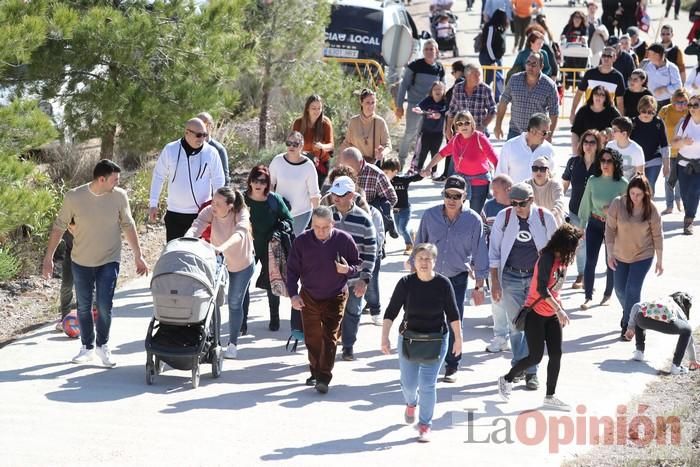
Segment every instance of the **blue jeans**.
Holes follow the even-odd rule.
[[[502,70],[495,71],[491,70],[483,70],[484,78],[484,82],[490,85],[494,94],[495,103],[498,103],[504,87],[504,78]],[[502,60],[499,59],[495,61],[491,60],[487,52],[479,53],[479,61],[481,65],[493,65],[502,66]],[[494,80],[494,77],[496,82],[495,91],[491,85]]]
[[[644,172],[649,182],[650,186],[652,190],[652,194],[654,194],[658,191],[655,188],[658,178],[662,168],[662,165],[657,166],[645,167]]]
[[[669,177],[666,177],[664,187],[665,185],[665,199],[667,208],[672,208],[674,200],[677,202],[681,200],[680,187],[676,176],[676,181],[673,187],[668,183]],[[677,167],[678,158],[670,158],[670,166],[669,175],[677,174]]]
[[[516,130],[513,128],[509,128],[508,134],[507,136],[507,140],[509,140],[516,137],[521,135],[522,134],[521,132]]]
[[[397,231],[402,237],[406,245],[412,244],[413,240],[410,234],[407,229],[408,223],[411,217],[411,210],[410,206],[408,207],[399,209],[395,212],[395,216]]]
[[[95,343],[99,348],[108,342],[112,316],[113,298],[120,266],[119,262],[112,262],[96,267],[84,267],[72,261],[72,271],[76,296],[78,320],[82,345],[89,349],[93,348]],[[93,322],[92,307],[93,297],[98,310],[97,323]],[[96,330],[96,342],[95,339],[95,328]],[[95,293],[94,298],[93,289]]]
[[[465,301],[469,275],[467,271],[465,271],[449,278],[455,293],[455,295],[459,317],[460,327],[462,327],[462,323],[464,310],[464,301]],[[445,358],[446,369],[457,370],[461,359],[461,353],[459,356],[455,356],[450,352],[448,352]],[[448,348],[452,349],[455,337],[451,327],[449,329],[449,341]]]
[[[361,314],[363,306],[364,297],[357,297],[355,294],[355,289],[354,285],[349,287],[348,297],[345,308],[345,312],[341,324],[341,333],[343,350],[349,349],[351,350],[357,339],[357,336]]]
[[[420,424],[430,426],[432,421],[436,399],[436,384],[438,375],[442,361],[448,351],[447,339],[447,335],[444,335],[439,358],[433,363],[424,363],[412,362],[406,359],[402,351],[402,347],[403,337],[399,334],[397,346],[397,352],[399,357],[400,377],[400,381],[405,403],[412,406],[419,405],[419,410],[418,419]]]
[[[408,103],[408,109],[405,113],[406,123],[404,136],[401,142],[399,153],[399,158],[402,168],[405,165],[410,147],[414,142],[420,130],[423,120],[422,116],[410,110],[418,104],[414,104]]]
[[[586,246],[585,242],[579,242],[579,244],[576,253],[576,257],[577,275],[583,275],[585,270],[586,258]],[[572,212],[569,213],[570,223],[573,225],[580,228],[582,224],[578,215]]]
[[[626,263],[618,260],[616,269],[614,272],[615,292],[623,310],[622,318],[620,323],[621,329],[626,331],[632,306],[640,301],[641,292],[644,280],[650,268],[653,258],[649,258],[631,263]]]
[[[381,264],[381,254],[377,254],[372,274],[372,278],[368,286],[365,296],[366,302],[369,307],[370,315],[374,316],[379,315],[381,311],[379,287],[379,278],[378,280]]]
[[[678,169],[678,181],[680,186],[681,196],[683,201],[686,218],[694,219],[696,215],[700,196],[700,174],[696,173],[691,175],[686,173],[686,168],[679,166]]]
[[[474,210],[478,214],[480,214],[488,196],[489,192],[489,188],[490,184],[484,185],[475,186],[471,184],[467,184],[468,192],[469,205],[470,209]]]
[[[515,365],[517,361],[524,359],[530,354],[524,332],[515,329],[512,322],[524,304],[528,293],[531,281],[533,277],[531,273],[522,273],[507,271],[503,271],[502,275],[501,284],[502,292],[501,305],[504,309],[510,326],[510,340],[513,357],[511,360],[511,366]],[[525,371],[529,374],[536,374],[538,365],[534,365]]]
[[[293,217],[293,228],[295,236],[299,236],[306,228],[308,225],[312,215],[312,211],[309,211]]]
[[[586,252],[586,263],[584,273],[584,287],[586,300],[592,300],[593,291],[595,279],[595,272],[601,247],[604,242],[605,223],[592,217],[588,221],[585,234]],[[612,295],[614,284],[614,276],[613,272],[607,265],[606,260],[606,284],[604,296],[608,297]],[[606,252],[605,258],[607,259],[607,247],[604,252]]]
[[[237,341],[243,320],[243,305],[254,270],[255,265],[254,263],[242,270],[237,272],[229,272],[228,300],[229,322],[229,342],[237,346]]]
[[[500,337],[507,338],[509,335],[510,326],[506,312],[501,302],[492,302],[491,307],[491,311],[494,324],[493,329],[494,337]]]

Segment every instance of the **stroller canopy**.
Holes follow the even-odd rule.
[[[195,238],[184,237],[172,240],[166,244],[162,253],[155,265],[151,282],[151,289],[155,278],[168,274],[191,277],[206,286],[213,295],[215,286],[217,263],[215,251],[210,244]]]

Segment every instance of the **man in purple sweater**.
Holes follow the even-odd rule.
[[[323,394],[327,393],[332,374],[341,322],[348,297],[348,277],[359,274],[361,262],[358,250],[351,236],[344,232],[333,228],[332,212],[329,207],[321,206],[313,210],[310,229],[296,237],[288,259],[286,283],[293,308],[301,310],[305,342],[308,352],[311,375],[306,381],[306,385],[315,387],[318,392]],[[301,291],[297,288],[301,280]]]

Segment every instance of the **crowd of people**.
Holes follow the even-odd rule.
[[[448,90],[436,41],[426,40],[421,58],[408,65],[395,98],[396,118],[406,118],[405,131],[395,158],[388,124],[376,111],[378,94],[367,88],[359,93],[358,112],[339,139],[321,96],[311,95],[285,139],[286,150],[267,165],[253,166],[241,188],[230,185],[227,150],[213,138],[214,119],[206,112],[186,122],[183,136],[163,147],[152,174],[149,220],[164,219],[166,241],[185,236],[204,237],[223,255],[228,273],[229,340],[224,357],[237,358],[239,336],[246,334],[251,285],[267,292],[270,332],[280,330],[280,294],[271,287],[268,243],[282,224],[294,238],[283,279],[291,304],[291,339],[305,343],[311,371],[304,383],[325,394],[329,390],[339,342],[342,361],[356,360],[354,348],[364,307],[375,325],[382,327],[381,351],[390,354],[389,330],[403,308],[397,345],[406,422],[415,422],[417,405],[419,440],[428,441],[436,397],[435,385],[444,362],[443,382],[457,382],[461,358],[463,309],[469,295],[477,307],[490,295],[494,336],[486,352],[512,351],[511,369],[497,381],[500,395],[508,399],[513,383],[522,380],[529,390],[539,389],[537,370],[547,344],[548,359],[545,407],[568,410],[570,406],[556,397],[564,327],[570,323],[559,297],[568,266],[577,263],[572,288],[584,290],[583,311],[592,306],[600,247],[605,247],[607,274],[600,305],[608,305],[614,291],[621,306],[620,340],[636,339],[635,360],[643,359],[645,328],[680,335],[670,373],[683,374],[682,355],[688,350],[691,370],[698,367],[688,327],[689,297],[680,294],[664,301],[666,322],[646,312],[655,306],[643,294],[643,284],[655,258],[654,273],[663,274],[663,214],[684,211],[683,233],[691,236],[700,196],[700,101],[694,82],[684,88],[679,67],[670,59],[669,42],[646,45],[640,58],[638,39],[622,36],[603,48],[599,64],[587,70],[578,82],[570,117],[572,155],[558,175],[551,136],[561,125],[558,62],[544,17],[531,25],[532,2],[515,2],[511,11],[495,8],[486,0],[484,14],[484,51],[478,55],[481,64],[499,64],[505,50],[505,29],[511,19],[515,24],[518,67],[506,80],[491,72],[484,82],[480,66],[456,61],[450,67],[456,83]],[[112,302],[119,266],[122,230],[135,253],[137,273],[147,274],[125,191],[118,187],[120,167],[107,159],[96,165],[93,181],[67,193],[51,234],[43,267],[46,277],[53,273],[53,254],[63,235],[71,235],[72,247],[68,263],[77,298],[81,348],[73,363],[89,362],[96,354],[107,367],[115,365],[108,346]],[[382,317],[379,276],[386,251],[386,235],[403,240],[411,271],[397,282]],[[409,231],[411,184],[428,177],[443,185],[442,202],[422,212],[417,230]],[[563,35],[593,34],[601,24],[592,1],[587,14],[576,12]],[[629,31],[625,4],[611,17],[604,4],[602,23],[610,32]],[[664,175],[665,209],[659,212],[652,201],[660,173]],[[621,57],[634,64],[626,77],[616,67]],[[70,284],[62,290],[62,308],[70,302]],[[158,205],[164,185],[167,191],[165,211]],[[508,106],[511,112],[507,134],[502,129]],[[497,153],[491,142],[505,137],[502,149]],[[444,160],[445,172],[438,176],[436,166]],[[259,278],[253,283],[257,261],[261,263]],[[90,311],[96,302],[96,319]]]

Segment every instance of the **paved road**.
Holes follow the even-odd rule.
[[[562,416],[553,412],[523,412],[539,408],[544,391],[530,392],[517,387],[509,404],[499,400],[495,380],[509,368],[510,354],[488,354],[483,351],[492,334],[489,306],[466,307],[463,366],[456,384],[439,383],[432,444],[415,444],[415,431],[403,422],[397,357],[384,357],[379,350],[380,330],[363,317],[356,348],[357,362],[338,362],[330,392],[323,397],[303,384],[308,369],[304,350],[292,355],[284,350],[287,333],[267,331],[266,300],[259,292],[254,293],[248,335],[240,339],[239,360],[225,362],[222,378],[213,381],[205,367],[199,389],[191,389],[189,373],[169,369],[152,387],[145,384],[143,343],[152,308],[147,278],[129,284],[117,293],[111,341],[118,364],[115,369],[67,364],[80,345],[45,326],[0,350],[0,451],[3,465],[273,465],[432,465],[439,461],[442,465],[558,465],[562,460],[587,449],[587,443],[550,443],[551,426],[541,441],[529,447],[515,431],[519,416]],[[643,390],[646,384],[657,377],[657,369],[667,369],[674,345],[671,338],[655,334],[648,338],[647,363],[630,361],[634,345],[617,341],[620,306],[577,311],[583,295],[567,288],[563,293],[564,306],[571,311],[572,324],[566,331],[558,395],[589,416],[616,415],[615,408]],[[661,278],[648,277],[643,296],[652,297],[682,289],[697,290],[694,261],[690,253],[698,239],[681,236],[681,215],[664,217],[666,272]],[[401,242],[390,239],[387,259],[382,268],[382,301],[386,304],[397,279],[404,273]],[[412,187],[411,196],[415,211],[411,225],[416,228],[422,211],[439,201],[440,186],[425,180]],[[556,134],[557,164],[561,169],[568,156],[566,131]],[[551,17],[567,15],[570,10],[557,3],[547,5]],[[503,446],[504,432],[493,433],[509,424],[511,442]],[[476,21],[473,15],[463,15],[467,23]],[[696,313],[693,324],[700,324]]]

